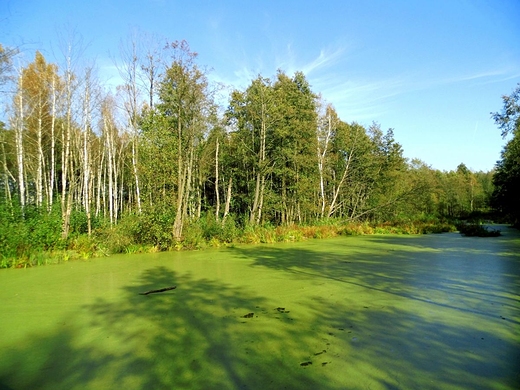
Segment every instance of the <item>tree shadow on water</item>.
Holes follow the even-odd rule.
[[[357,248],[356,244],[346,243],[344,252],[338,245],[331,251],[300,248],[270,247],[236,248],[234,253],[244,258],[253,260],[251,267],[264,267],[289,273],[302,278],[314,278],[339,282],[373,291],[432,305],[490,317],[500,318],[495,309],[499,306],[517,312],[516,316],[507,316],[506,321],[520,327],[520,298],[517,293],[520,289],[520,257],[500,256],[470,243],[452,247],[449,253],[442,250],[432,251],[427,237],[421,240],[397,237],[370,237],[373,244],[373,252],[367,252],[366,244]],[[465,251],[473,247],[473,251],[469,257]]]
[[[180,275],[166,267],[155,267],[144,272],[138,280],[124,288],[119,300],[98,299],[94,304],[83,307],[82,315],[88,322],[72,318],[66,321],[69,325],[63,328],[57,327],[51,334],[30,336],[23,345],[4,352],[9,356],[9,364],[0,365],[0,389],[250,389],[267,389],[336,388],[328,380],[300,365],[304,358],[299,347],[299,337],[307,337],[306,330],[298,330],[293,334],[291,324],[281,322],[279,326],[265,326],[274,308],[269,307],[266,299],[241,289],[211,280],[197,279],[187,275]],[[143,296],[138,293],[173,285],[178,286],[175,290]]]
[[[459,252],[448,261],[435,259],[443,252],[421,251],[428,243],[420,241],[419,250],[407,248],[413,241],[404,239],[400,242],[404,247],[388,251],[384,237],[378,242],[384,247],[375,247],[373,253],[349,247],[343,254],[335,241],[335,248],[331,251],[289,247],[234,248],[235,255],[252,260],[251,267],[263,267],[287,273],[287,278],[309,279],[309,309],[316,313],[313,328],[322,329],[322,336],[342,347],[328,349],[332,364],[357,373],[359,388],[425,388],[482,389],[495,388],[520,389],[520,345],[518,334],[520,307],[517,285],[519,269],[506,266],[461,267],[456,263],[467,262]],[[485,263],[490,259],[490,252],[474,252],[471,260],[474,264]],[[321,282],[335,287],[336,296],[331,296]],[[496,262],[511,260],[492,258]]]
[[[342,252],[340,243],[331,251],[301,247],[247,247],[230,250],[230,255],[244,258],[242,273],[248,282],[239,287],[214,279],[203,279],[160,266],[148,269],[123,288],[117,298],[101,298],[55,326],[49,333],[28,336],[22,344],[0,353],[0,389],[351,389],[443,388],[448,389],[520,388],[518,328],[520,314],[517,291],[504,295],[513,285],[504,285],[496,289],[487,289],[480,273],[468,273],[468,269],[446,271],[438,266],[428,270],[425,264],[433,259],[417,260],[417,252],[398,247],[391,252],[384,249],[371,253],[363,249]],[[274,278],[282,287],[276,286],[276,298],[256,281],[258,267],[263,267],[261,278]],[[140,292],[177,285],[175,290],[143,296]],[[272,302],[290,302],[290,311],[275,306]]]
[[[346,388],[413,389],[518,389],[520,384],[520,374],[518,370],[520,359],[520,351],[518,343],[511,340],[505,340],[500,333],[488,328],[459,326],[396,307],[381,308],[376,306],[365,306],[360,311],[348,304],[332,303],[326,299],[316,299],[312,305],[321,312],[318,322],[328,327],[323,327],[323,336],[327,338],[329,364],[340,371],[348,371],[348,375],[357,377],[355,386]]]

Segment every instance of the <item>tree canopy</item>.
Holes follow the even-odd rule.
[[[448,172],[437,171],[420,160],[407,161],[392,129],[383,130],[378,122],[367,125],[340,118],[333,105],[323,100],[301,71],[290,75],[281,70],[271,77],[259,75],[245,87],[231,91],[225,110],[218,106],[214,98],[216,88],[186,41],[176,41],[167,44],[162,52],[133,42],[125,50],[128,60],[122,68],[123,84],[113,91],[100,84],[93,67],[80,68],[68,54],[60,64],[50,62],[38,51],[32,61],[15,70],[9,65],[14,52],[0,46],[1,77],[11,76],[15,92],[8,97],[9,121],[0,125],[0,207],[19,217],[20,226],[26,226],[33,209],[40,217],[57,215],[63,241],[77,234],[94,234],[99,226],[124,224],[132,242],[149,243],[161,249],[185,244],[195,226],[204,226],[206,239],[217,231],[270,225],[284,226],[341,221],[374,222],[407,221],[429,218],[465,218],[475,213],[487,212],[494,182],[493,204],[514,221],[518,221],[519,143],[519,87],[509,96],[504,97],[504,110],[492,115],[504,136],[513,136],[504,149],[492,183],[492,172],[473,172],[463,164]],[[21,244],[10,244],[13,251],[18,251]],[[44,246],[51,247],[54,239],[48,238]]]
[[[516,225],[520,224],[520,115],[520,82],[510,95],[506,95],[502,96],[503,104],[502,112],[492,113],[492,117],[499,128],[502,132],[502,137],[512,136],[510,140],[505,145],[501,154],[501,159],[497,162],[495,174],[493,180],[495,188],[492,199],[493,206],[498,210],[510,221]]]

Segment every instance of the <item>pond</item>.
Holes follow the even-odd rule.
[[[520,234],[504,227],[504,235],[496,238],[471,238],[453,234],[410,236],[380,235],[314,240],[301,243],[238,247],[200,251],[118,256],[28,269],[9,269],[0,271],[0,389],[345,389],[520,389]],[[176,289],[145,296],[139,293],[176,285]]]

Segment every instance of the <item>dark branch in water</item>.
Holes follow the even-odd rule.
[[[158,293],[167,291],[172,290],[176,288],[176,286],[169,286],[171,287],[167,287],[159,289],[151,290],[144,292],[138,293],[141,295],[146,295],[154,293]]]

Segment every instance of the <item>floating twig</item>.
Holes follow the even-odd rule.
[[[154,293],[158,293],[167,291],[172,290],[176,288],[176,286],[169,286],[171,287],[167,287],[159,289],[151,290],[144,292],[138,293],[141,295],[146,295]]]

